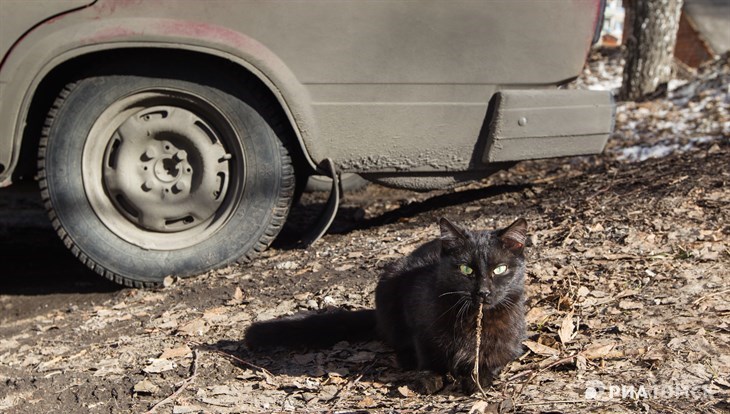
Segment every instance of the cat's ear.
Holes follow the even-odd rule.
[[[442,245],[447,251],[455,249],[463,245],[466,237],[461,229],[445,218],[440,218],[439,223],[441,234],[440,238]]]
[[[507,249],[516,253],[521,253],[524,247],[526,241],[527,227],[526,219],[520,218],[502,231],[499,237],[503,244]]]

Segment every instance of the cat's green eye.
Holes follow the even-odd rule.
[[[501,264],[499,265],[493,269],[493,273],[496,275],[500,275],[506,272],[507,271],[507,267],[505,264]]]
[[[473,269],[470,267],[466,265],[462,264],[461,266],[460,264],[460,271],[465,275],[470,275],[473,273]]]

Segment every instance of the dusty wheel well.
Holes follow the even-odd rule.
[[[53,69],[41,82],[34,95],[26,121],[18,164],[13,175],[13,181],[33,179],[37,172],[36,159],[39,141],[46,117],[54,101],[65,85],[90,75],[116,74],[119,67],[129,68],[132,61],[147,73],[159,72],[162,76],[169,65],[184,64],[187,69],[192,71],[199,70],[204,71],[212,76],[223,72],[241,79],[241,83],[252,82],[261,95],[261,104],[269,111],[276,111],[279,119],[287,119],[283,109],[270,89],[259,79],[245,68],[225,59],[200,52],[157,48],[127,48],[89,53],[65,62]],[[298,143],[292,125],[288,123],[282,126],[290,137],[288,148],[293,160],[297,179],[297,187],[303,186],[312,170],[307,161],[302,147]]]

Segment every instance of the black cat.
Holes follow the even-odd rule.
[[[494,231],[470,231],[462,229],[443,218],[439,222],[442,237],[425,244],[409,255],[387,267],[375,290],[376,309],[351,312],[343,311],[311,316],[301,319],[287,319],[253,324],[246,332],[246,344],[253,349],[278,346],[295,347],[326,347],[342,340],[368,340],[378,337],[394,348],[400,365],[405,369],[429,370],[441,374],[449,373],[460,382],[465,392],[473,392],[476,387],[471,375],[476,355],[476,317],[480,302],[484,306],[479,361],[481,384],[487,386],[502,368],[521,353],[521,343],[525,336],[524,297],[525,260],[523,250],[526,238],[526,221],[520,218],[505,229]]]

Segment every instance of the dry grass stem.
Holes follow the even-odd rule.
[[[482,329],[483,307],[483,303],[480,303],[478,309],[476,323],[476,328],[475,332],[476,339],[475,356],[475,360],[474,367],[472,373],[472,379],[482,394],[483,397],[487,398],[486,393],[482,387],[480,381],[479,371],[480,355],[481,337]]]

